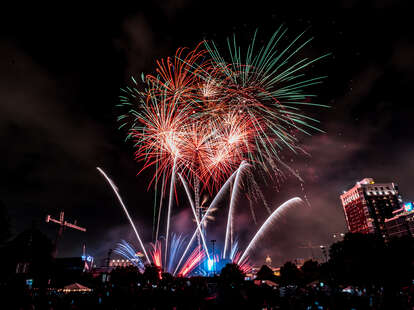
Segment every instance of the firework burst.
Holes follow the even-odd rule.
[[[138,251],[132,246],[127,242],[125,240],[121,240],[117,245],[114,251],[116,253],[120,255],[125,258],[140,270],[141,272],[144,271],[144,264],[138,255]]]
[[[121,105],[129,107],[129,111],[119,118],[123,126],[129,125],[128,136],[134,138],[136,149],[136,159],[144,162],[142,170],[154,165],[157,167],[152,181],[171,176],[174,160],[177,160],[177,170],[189,178],[189,183],[193,184],[192,179],[198,179],[210,190],[224,181],[244,159],[267,170],[271,167],[272,175],[280,173],[281,159],[279,154],[285,147],[295,152],[301,150],[295,132],[309,133],[309,129],[320,131],[314,124],[316,120],[304,114],[301,109],[305,106],[323,106],[310,102],[314,96],[305,90],[312,85],[319,84],[324,77],[306,78],[305,69],[327,55],[312,59],[305,58],[292,63],[294,57],[313,39],[303,40],[303,32],[283,49],[278,49],[286,37],[286,28],[280,27],[263,47],[256,48],[256,32],[244,55],[242,48],[237,45],[235,37],[227,39],[228,53],[222,53],[213,42],[203,41],[193,49],[179,48],[174,57],[157,61],[156,75],[142,76],[144,90],[138,92],[136,80],[132,79],[134,85],[122,90]]]
[[[200,264],[204,258],[205,256],[205,252],[201,249],[200,245],[193,250],[193,251],[183,265],[178,275],[184,277],[188,275],[192,270]]]
[[[308,77],[308,67],[328,55],[312,59],[304,58],[296,60],[303,49],[312,39],[304,39],[304,32],[291,41],[286,41],[287,29],[281,26],[262,47],[257,47],[257,31],[246,50],[237,44],[235,36],[227,40],[227,50],[222,52],[213,41],[203,41],[193,49],[179,48],[174,56],[157,61],[155,70],[156,74],[141,75],[141,84],[131,77],[132,85],[123,89],[120,98],[121,106],[127,108],[127,112],[118,118],[122,127],[128,128],[127,138],[134,140],[136,160],[143,163],[140,172],[153,166],[155,173],[148,186],[161,182],[160,202],[165,196],[169,182],[169,197],[163,265],[167,265],[167,256],[171,250],[169,246],[170,221],[177,175],[185,187],[197,226],[198,250],[190,255],[190,263],[185,263],[179,274],[188,274],[192,261],[198,262],[203,254],[210,258],[205,241],[205,221],[209,208],[204,211],[200,204],[200,196],[203,191],[213,192],[235,174],[229,209],[223,257],[233,248],[233,214],[243,166],[257,167],[263,175],[278,179],[285,169],[300,179],[299,175],[282,160],[281,152],[287,149],[294,153],[304,153],[299,143],[298,133],[309,135],[313,131],[322,131],[315,126],[318,122],[303,111],[304,107],[312,108],[324,106],[311,101],[315,96],[306,91],[309,87],[321,83],[324,77]],[[250,202],[262,199],[263,195],[254,180],[245,183],[250,190]],[[158,212],[154,206],[154,223],[157,222],[156,237],[157,242],[162,209],[160,204]],[[152,253],[154,262],[161,251],[161,245],[156,242]],[[243,254],[238,261],[244,264],[249,246]],[[194,238],[194,234],[184,252],[185,256]],[[190,196],[190,187],[194,192],[194,201]],[[181,265],[182,257],[175,270]],[[252,214],[255,220],[252,204]]]

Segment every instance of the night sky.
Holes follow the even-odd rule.
[[[399,185],[404,200],[414,200],[412,181],[414,166],[414,147],[412,143],[414,67],[414,25],[408,11],[389,8],[387,0],[380,4],[387,9],[378,11],[337,10],[327,13],[323,10],[297,12],[265,7],[251,7],[195,6],[186,1],[158,2],[144,6],[127,7],[73,8],[65,7],[3,12],[0,39],[0,199],[8,209],[14,236],[30,227],[33,222],[53,240],[57,226],[44,223],[47,213],[57,217],[60,210],[65,210],[69,220],[87,228],[87,233],[67,230],[59,246],[59,256],[80,255],[82,243],[86,242],[90,254],[100,258],[122,238],[135,243],[131,229],[111,190],[96,170],[96,165],[104,168],[118,186],[145,240],[151,242],[154,191],[146,189],[153,170],[137,175],[141,165],[134,161],[132,144],[124,141],[125,132],[118,129],[116,118],[120,112],[116,107],[120,87],[124,86],[131,75],[139,77],[141,72],[152,73],[156,59],[173,55],[177,47],[184,46],[193,47],[204,38],[213,40],[224,46],[226,37],[236,33],[241,42],[247,42],[257,27],[260,39],[266,40],[282,24],[288,27],[290,39],[306,29],[306,36],[315,38],[302,55],[314,57],[327,53],[332,54],[310,70],[316,75],[328,75],[324,84],[313,88],[311,92],[318,94],[317,103],[331,105],[329,109],[307,109],[308,113],[321,121],[320,128],[326,132],[301,137],[302,144],[312,157],[295,156],[287,151],[284,156],[292,167],[299,170],[305,182],[304,189],[295,177],[287,175],[285,182],[276,189],[274,184],[261,182],[262,189],[272,210],[290,197],[307,195],[311,207],[296,208],[284,216],[260,245],[252,259],[260,264],[268,253],[276,264],[300,257],[309,258],[311,251],[302,247],[309,242],[316,245],[333,243],[332,233],[347,231],[339,195],[365,177],[371,177],[380,182],[394,181]],[[265,219],[266,212],[262,205],[256,206],[258,225],[252,221],[248,207],[239,203],[236,224],[243,245]],[[174,223],[177,231],[185,233],[192,224],[186,203],[183,198],[175,208]],[[217,212],[217,221],[210,236],[220,239],[224,233],[222,219],[227,213],[223,210]],[[353,6],[355,2],[342,2],[341,6]],[[314,249],[314,256],[321,256],[320,250]]]

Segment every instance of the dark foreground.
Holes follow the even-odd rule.
[[[66,293],[48,290],[29,290],[13,291],[3,288],[2,293],[6,293],[2,303],[6,302],[11,306],[1,309],[414,309],[413,296],[414,286],[406,287],[393,294],[386,294],[381,288],[368,290],[352,287],[345,288],[341,287],[332,288],[318,283],[300,288],[294,286],[278,287],[272,287],[260,281],[247,281],[237,284],[224,284],[209,278],[192,278],[190,279],[177,279],[172,282],[158,285],[147,283],[127,286],[123,286],[106,283],[90,292],[78,292]]]
[[[41,251],[39,246],[29,251],[27,246],[4,247],[3,257],[10,260],[0,264],[0,310],[7,309],[145,309],[349,309],[414,309],[414,238],[410,237],[395,239],[385,242],[373,235],[347,234],[342,241],[334,243],[329,250],[329,259],[324,263],[308,260],[300,266],[287,261],[281,268],[278,276],[268,266],[263,265],[255,276],[257,280],[245,280],[245,275],[237,264],[227,264],[216,277],[176,278],[153,265],[147,265],[142,272],[135,267],[83,271],[84,262],[79,259],[81,269],[76,264],[62,266]],[[83,284],[85,289],[91,289],[91,292],[63,292],[61,288],[66,288],[75,283]],[[29,269],[24,271],[16,269],[21,261],[29,262]],[[35,233],[28,233],[30,244],[36,244]],[[32,253],[32,257],[24,257],[24,253]],[[26,284],[33,285],[30,289]]]

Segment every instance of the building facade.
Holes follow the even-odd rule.
[[[385,220],[385,224],[388,234],[389,238],[397,237],[410,236],[414,236],[414,211],[413,202],[408,202],[403,205],[403,207],[395,211],[394,212],[393,217],[389,218]]]
[[[387,219],[394,217],[397,210],[401,209],[402,200],[398,190],[398,186],[394,183],[375,183],[372,178],[366,178],[356,183],[354,187],[343,193],[340,197],[344,211],[348,228],[351,233],[373,233],[381,236],[384,238],[388,238],[387,228],[385,224]]]
[[[135,266],[135,264],[129,260],[127,259],[112,259],[109,264],[109,267],[115,268],[118,267],[126,267]]]

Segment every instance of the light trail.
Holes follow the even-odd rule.
[[[180,276],[185,276],[189,274],[203,259],[205,255],[204,251],[199,247],[201,246],[197,246],[187,260],[179,273]]]
[[[156,231],[155,241],[159,240],[158,239],[159,232],[160,220],[162,211],[163,199],[164,190],[165,182],[165,177],[163,177],[162,180],[161,191],[160,196],[160,200],[158,213],[158,217]]]
[[[118,199],[118,200],[122,207],[133,229],[138,240],[142,250],[144,253],[148,263],[150,263],[150,261],[147,253],[134,223],[131,217],[130,216],[128,211],[121,197],[115,184],[114,183],[106,174],[100,167],[96,167],[97,169],[104,177],[110,185]]]
[[[171,214],[172,204],[174,189],[176,167],[177,161],[177,157],[175,157],[173,167],[171,179],[169,197],[168,211],[167,218],[166,238],[165,243],[165,254],[164,265],[167,265],[168,248],[169,234],[170,226]]]
[[[142,261],[137,255],[137,251],[129,244],[124,240],[120,240],[122,241],[118,243],[116,248],[115,248],[114,252],[122,256],[131,262],[134,266],[138,267],[141,272],[144,272],[145,268],[145,267]]]
[[[226,258],[226,254],[228,245],[229,235],[231,234],[232,236],[233,232],[233,213],[235,197],[237,192],[240,176],[241,169],[240,171],[238,168],[233,185],[229,208],[227,224],[226,229],[225,242],[223,254],[223,258]],[[231,245],[233,242],[233,240],[231,240]]]
[[[204,249],[209,260],[210,258],[204,235],[202,231],[200,221],[197,215],[196,210],[194,206],[194,204],[191,198],[190,192],[189,191],[188,186],[184,179],[180,173],[178,173],[179,176],[182,183],[184,187],[192,209],[194,217],[195,217],[197,225],[197,228],[201,237]]]
[[[295,197],[285,202],[281,205],[270,215],[257,232],[245,250],[239,261],[242,262],[249,252],[255,245],[255,244],[264,234],[266,230],[275,220],[279,218],[284,211],[300,203],[303,203],[303,200],[298,197]]]
[[[185,237],[181,237],[183,236],[181,235],[172,234],[172,236],[170,244],[169,260],[168,262],[167,271],[171,273],[173,272],[173,264],[175,263],[177,256],[183,245],[185,240]]]
[[[222,186],[217,194],[211,203],[205,214],[200,222],[200,225],[204,225],[203,224],[209,213],[210,209],[212,209],[222,196],[224,192],[229,186],[229,185],[239,170],[241,170],[249,165],[246,161],[242,161],[242,162],[237,170],[233,172],[233,173]],[[187,253],[197,234],[197,228],[193,233],[192,237],[188,243],[186,248],[183,253],[180,260],[177,265],[173,274],[175,276],[176,273],[184,258]]]

